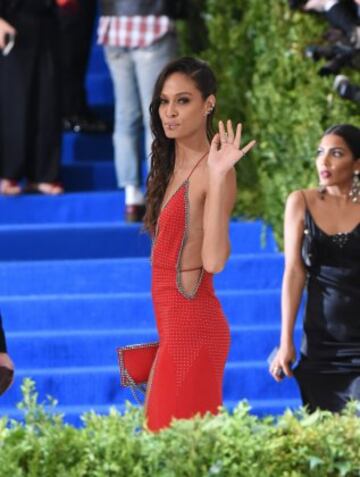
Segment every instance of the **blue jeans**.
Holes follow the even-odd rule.
[[[141,154],[140,149],[140,138],[143,127],[145,134],[145,150],[148,161],[150,157],[152,137],[150,126],[150,119],[149,108],[151,101],[155,82],[160,72],[167,63],[175,57],[177,48],[176,38],[175,34],[167,34],[157,42],[145,48],[126,48],[109,46],[105,46],[105,57],[110,70],[114,87],[115,103],[115,122],[113,140],[115,155],[115,163],[118,187],[123,187],[127,185],[139,186],[140,180],[139,167]]]

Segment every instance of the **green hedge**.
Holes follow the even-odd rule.
[[[302,411],[295,413],[287,412],[277,420],[271,417],[262,419],[250,414],[246,403],[240,403],[232,415],[224,411],[215,417],[211,416],[176,422],[168,429],[156,434],[142,430],[142,411],[131,406],[123,416],[113,409],[107,417],[90,413],[83,417],[84,426],[78,429],[63,423],[61,416],[47,413],[43,405],[38,404],[33,382],[25,380],[23,386],[24,400],[21,406],[26,414],[26,423],[10,422],[5,418],[0,419],[0,477],[199,477],[207,476],[234,477],[336,477],[341,476],[354,477],[360,475],[360,420],[355,415],[355,403],[351,404],[344,414],[334,416],[325,412],[319,412],[309,415]]]
[[[218,98],[218,117],[243,121],[248,138],[256,138],[258,142],[256,149],[238,167],[239,191],[236,214],[252,217],[262,217],[274,226],[277,237],[281,243],[284,205],[287,196],[292,190],[317,185],[314,163],[314,158],[318,140],[325,129],[334,123],[347,122],[360,125],[359,105],[343,100],[332,90],[333,78],[320,78],[315,71],[320,67],[304,57],[303,50],[309,44],[319,41],[327,24],[318,17],[290,11],[287,0],[194,0],[197,6],[201,5],[208,32],[208,48],[199,55],[209,61],[216,71],[220,86]],[[360,72],[346,71],[354,80],[360,83]]]

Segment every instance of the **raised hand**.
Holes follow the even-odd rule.
[[[256,144],[255,140],[250,141],[249,143],[240,149],[242,130],[242,125],[238,123],[236,128],[236,132],[235,134],[231,120],[227,120],[227,130],[221,120],[219,123],[219,131],[212,140],[208,159],[208,165],[212,173],[219,175],[224,175],[233,168],[236,163]]]

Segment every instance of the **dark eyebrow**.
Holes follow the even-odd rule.
[[[192,96],[193,94],[190,92],[188,92],[184,91],[186,92],[181,92],[176,94],[175,96],[179,96],[186,95]],[[165,96],[167,95],[163,93],[162,92],[160,96]]]

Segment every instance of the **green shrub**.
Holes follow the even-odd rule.
[[[99,416],[91,412],[83,417],[84,426],[78,429],[63,423],[62,416],[54,414],[38,403],[33,381],[25,380],[23,386],[24,400],[21,406],[25,413],[25,422],[8,421],[5,417],[0,420],[0,477],[195,477],[211,476],[230,477],[351,477],[360,476],[360,421],[356,414],[356,406],[353,402],[342,415],[332,415],[326,412],[317,412],[309,416],[303,409],[295,413],[288,411],[277,419],[271,417],[260,418],[250,414],[248,405],[242,402],[231,415],[224,410],[217,416],[175,421],[171,427],[159,433],[153,434],[143,430],[143,415],[142,410],[129,406],[123,416],[113,409],[107,416]]]
[[[303,51],[306,46],[319,40],[327,24],[318,17],[290,11],[287,0],[207,0],[203,14],[208,30],[208,48],[201,54],[215,69],[220,87],[218,98],[218,118],[228,118],[243,122],[247,138],[257,138],[257,146],[238,168],[239,190],[236,214],[252,217],[261,217],[274,226],[277,238],[281,243],[284,205],[287,196],[292,190],[317,185],[317,180],[314,165],[315,151],[322,132],[332,124],[344,122],[360,124],[359,105],[343,100],[332,90],[333,78],[320,78],[316,72],[319,66],[304,58]],[[347,71],[355,82],[360,83],[360,72]]]

